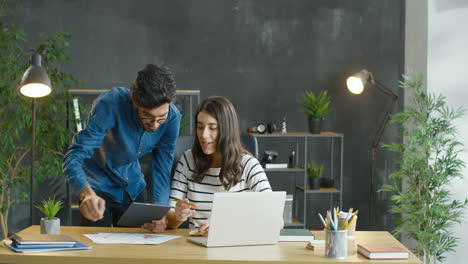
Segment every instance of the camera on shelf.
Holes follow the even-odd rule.
[[[247,131],[249,133],[258,133],[262,134],[266,132],[268,133],[272,133],[276,131],[276,126],[273,122],[269,122],[266,126],[262,123],[258,123],[256,126],[248,128]]]

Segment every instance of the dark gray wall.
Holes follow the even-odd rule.
[[[397,86],[403,63],[403,1],[387,0],[325,0],[321,1],[301,0],[251,0],[239,1],[199,0],[195,1],[113,0],[36,0],[24,2],[17,14],[17,22],[26,32],[32,46],[37,37],[36,32],[55,33],[62,30],[69,30],[73,37],[69,51],[73,61],[64,65],[65,69],[83,81],[88,89],[108,89],[114,86],[129,86],[138,70],[148,63],[165,63],[175,72],[179,89],[199,89],[203,98],[212,95],[222,95],[231,99],[239,113],[242,131],[256,123],[275,121],[278,126],[285,115],[289,131],[306,131],[307,121],[297,101],[306,90],[316,92],[327,89],[332,97],[332,111],[325,121],[325,130],[345,133],[344,176],[345,180],[344,208],[353,207],[361,212],[357,228],[368,229],[368,220],[370,143],[390,99],[375,89],[366,90],[361,96],[352,95],[346,90],[345,81],[348,75],[363,68],[372,71],[377,79],[399,94]],[[382,150],[377,153],[377,166],[378,186],[385,182],[388,175],[394,168],[395,155]],[[377,229],[388,229],[391,225],[384,203],[387,196],[377,193]],[[388,126],[382,142],[390,142],[397,140],[396,126]],[[274,186],[288,185],[292,178],[271,176]],[[401,98],[395,110],[401,110]],[[311,217],[316,218],[316,211],[312,211]]]

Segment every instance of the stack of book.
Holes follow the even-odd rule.
[[[35,234],[12,234],[8,237],[12,240],[3,240],[4,244],[12,250],[16,252],[43,252],[47,251],[68,250],[77,250],[90,249],[90,247],[86,245],[82,244],[78,242],[72,238],[66,235],[57,235]]]
[[[408,259],[409,255],[408,251],[395,244],[358,244],[357,248],[358,252],[369,259],[379,260],[402,259]]]
[[[279,242],[297,242],[314,240],[314,235],[307,229],[282,229],[280,232]]]
[[[306,247],[307,249],[315,251],[321,251],[325,250],[325,240],[313,240],[309,241]]]

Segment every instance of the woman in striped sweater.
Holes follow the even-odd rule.
[[[171,200],[170,205],[174,208],[169,211],[167,218],[162,221],[153,221],[153,224],[148,224],[145,228],[158,232],[165,229],[166,225],[172,229],[178,227],[189,218],[190,227],[206,234],[208,230],[212,204],[213,194],[219,192],[242,192],[249,191],[260,192],[272,190],[266,175],[258,160],[245,150],[240,143],[239,125],[236,112],[232,104],[226,97],[214,96],[206,99],[198,106],[195,117],[196,131],[196,138],[192,148],[186,151],[181,157],[175,172],[171,190]]]

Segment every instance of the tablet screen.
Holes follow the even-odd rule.
[[[171,207],[169,206],[160,205],[144,203],[133,202],[128,208],[118,221],[117,226],[139,227],[145,223],[149,223],[153,220],[160,220],[164,216],[165,216],[168,211]]]

